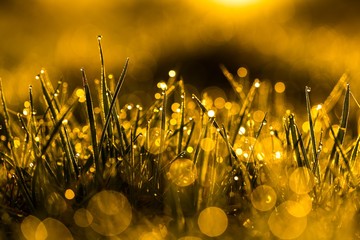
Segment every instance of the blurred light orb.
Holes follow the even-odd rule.
[[[69,200],[70,200],[74,199],[75,195],[74,191],[71,189],[66,189],[65,193],[64,194],[65,198]]]
[[[72,235],[70,231],[63,223],[56,219],[52,218],[46,218],[45,220],[40,223],[36,229],[35,238],[37,240],[49,239],[56,240],[71,240],[73,239]]]
[[[284,83],[282,82],[277,82],[274,86],[274,88],[277,93],[281,93],[285,92],[286,87]]]
[[[224,98],[220,97],[218,97],[214,100],[214,104],[217,109],[221,109],[224,108],[226,102]]]
[[[294,194],[289,200],[285,202],[286,204],[286,208],[289,213],[290,214],[295,217],[304,217],[308,215],[311,212],[312,208],[312,201],[311,197],[307,194],[304,194],[300,195]]]
[[[266,161],[273,163],[279,163],[283,158],[283,151],[284,153],[283,145],[282,141],[278,138],[274,136],[270,136],[262,139],[261,142],[262,149],[265,156]]]
[[[93,221],[91,222],[90,227],[96,232],[102,235],[107,236],[114,236],[119,234],[125,230],[130,224],[132,217],[132,210],[131,206],[126,197],[122,194],[118,192],[114,191],[109,191],[105,190],[95,194],[90,200],[87,209],[93,217]]]
[[[244,67],[240,67],[237,71],[237,75],[242,78],[246,77],[248,74],[248,72],[246,68]]]
[[[198,225],[201,232],[206,235],[210,237],[217,237],[223,234],[226,230],[228,226],[228,219],[226,213],[221,209],[217,207],[208,207],[201,211],[201,212],[198,218]]]
[[[161,130],[161,128],[159,128],[155,127],[150,129],[148,135],[149,133],[149,141],[147,147],[149,152],[156,155],[162,153],[166,149],[168,144],[166,140],[165,142],[165,131]]]
[[[36,231],[35,231],[41,222],[38,218],[32,215],[30,215],[25,218],[24,219],[21,224],[20,227],[22,234],[27,240],[35,240]]]
[[[65,200],[62,195],[54,191],[47,197],[47,201],[45,203],[45,208],[49,214],[55,215],[59,215],[66,211],[67,207],[66,201]]]
[[[253,137],[240,136],[242,137],[239,140],[235,142],[234,147],[235,151],[239,158],[241,160],[245,162],[253,162],[255,157],[259,156],[257,154],[262,152],[262,147],[260,143],[256,141],[257,140]]]
[[[144,233],[140,236],[139,240],[160,240],[164,239],[161,235],[155,232],[148,232]]]
[[[204,151],[208,152],[212,151],[215,147],[216,144],[214,140],[210,138],[204,138],[200,140],[200,146]]]
[[[197,177],[197,171],[196,166],[195,166],[193,161],[189,159],[181,158],[176,160],[171,164],[168,174],[169,179],[175,184],[180,187],[185,187],[190,185],[194,183]]]
[[[221,3],[225,5],[237,6],[253,4],[258,2],[260,0],[216,0],[216,2]]]
[[[315,178],[311,170],[305,167],[297,167],[291,174],[289,178],[289,186],[292,191],[297,194],[306,194],[311,191],[315,184]]]
[[[168,73],[169,77],[175,77],[176,75],[176,71],[174,70],[170,70]]]
[[[185,236],[178,239],[179,240],[203,240],[201,238],[193,236]]]
[[[256,190],[255,188],[251,194],[251,202],[254,208],[255,208],[261,211],[267,211],[271,209],[275,206],[277,199],[277,195],[273,188],[267,185],[261,185],[256,188]]]
[[[287,210],[287,204],[283,203],[273,210],[268,220],[268,225],[270,230],[274,235],[280,239],[292,239],[297,238],[305,231],[307,224],[307,217],[295,217],[290,214]]]
[[[74,221],[77,226],[85,228],[86,227],[90,226],[93,220],[93,218],[91,214],[88,210],[84,208],[79,208],[81,209],[76,210],[73,217]]]
[[[209,116],[207,117],[213,118],[211,117],[215,117],[215,111],[213,110],[209,110],[207,114]]]

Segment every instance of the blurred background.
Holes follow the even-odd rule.
[[[94,0],[33,0],[25,2],[18,0],[0,0],[0,73],[10,106],[14,106],[19,100],[27,98],[27,87],[30,83],[35,87],[39,86],[34,77],[44,66],[54,83],[62,78],[72,86],[81,86],[80,68],[84,67],[90,80],[100,78],[100,65],[97,41],[97,36],[102,34],[107,74],[112,73],[117,80],[126,57],[130,57],[130,66],[127,80],[124,85],[124,92],[152,92],[158,81],[167,79],[169,70],[174,68],[186,82],[201,90],[212,84],[230,90],[230,85],[222,74],[218,64],[223,64],[235,75],[239,67],[247,67],[251,81],[253,78],[267,79],[273,82],[282,81],[286,83],[287,95],[297,101],[304,98],[304,86],[309,85],[313,90],[314,104],[324,100],[340,77],[345,71],[350,74],[353,93],[359,100],[360,92],[359,82],[360,44],[360,1],[312,0],[194,0],[177,1],[171,0],[110,0],[106,1]]]

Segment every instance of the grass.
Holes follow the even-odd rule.
[[[2,219],[1,227],[4,239],[43,239],[47,236],[54,240],[60,233],[62,238],[89,239],[174,239],[187,236],[193,239],[207,239],[211,237],[228,238],[241,235],[243,239],[306,238],[340,239],[358,236],[359,178],[359,135],[354,139],[346,134],[348,126],[352,93],[344,75],[321,107],[312,107],[310,99],[310,87],[305,88],[305,100],[306,117],[301,117],[305,123],[299,126],[293,113],[286,111],[282,117],[270,109],[277,106],[263,107],[259,98],[259,90],[265,88],[259,80],[255,80],[247,91],[244,82],[249,80],[235,77],[222,65],[221,69],[235,91],[237,98],[232,100],[205,95],[201,98],[188,92],[182,79],[171,77],[168,82],[159,84],[160,97],[146,110],[139,106],[128,105],[122,106],[117,102],[126,76],[129,60],[125,61],[123,69],[113,91],[108,86],[100,37],[98,38],[101,63],[100,93],[97,101],[93,101],[85,71],[81,69],[83,88],[75,91],[71,96],[67,96],[66,84],[60,82],[54,87],[44,70],[37,76],[42,90],[44,109],[43,114],[37,113],[33,97],[33,88],[29,87],[29,97],[23,113],[14,114],[6,105],[5,91],[0,84],[3,123],[0,150],[1,166],[0,208]],[[342,113],[338,125],[331,123],[329,115],[343,95]],[[74,116],[74,111],[86,111],[87,124],[81,125]],[[201,218],[210,211],[210,217]],[[131,219],[126,224],[121,219]],[[128,202],[131,209],[125,209]],[[282,94],[274,93],[274,98]],[[99,102],[98,108],[93,102]]]

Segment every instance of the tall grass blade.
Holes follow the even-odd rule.
[[[99,148],[97,140],[96,128],[96,124],[94,114],[93,107],[93,103],[88,83],[84,69],[81,69],[83,84],[86,100],[86,104],[89,121],[91,137],[91,141],[93,149],[93,158],[90,158],[87,160],[91,162],[85,164],[85,166],[91,166],[92,161],[94,161],[96,170],[95,174],[96,178],[99,182],[100,183],[102,183],[102,165],[100,162]],[[85,173],[88,169],[84,169]]]
[[[123,83],[124,82],[128,66],[129,59],[127,58],[125,62],[124,67],[121,74],[115,89],[114,95],[111,102],[108,113],[107,113],[105,121],[101,135],[99,145],[100,146],[102,145],[105,139],[106,132],[109,125],[112,113],[113,110],[116,102],[117,97],[119,93]],[[101,153],[101,149],[103,148],[100,148],[100,151],[97,153],[100,154]],[[89,92],[89,88],[87,91]]]
[[[309,123],[310,141],[311,141],[312,151],[312,155],[313,165],[318,166],[317,150],[316,143],[315,133],[314,129],[314,125],[311,112],[311,106],[309,93],[311,91],[309,87],[305,87],[305,91],[306,105],[307,115]],[[318,170],[318,168],[313,168],[314,170]],[[319,172],[317,172],[316,173],[319,177]],[[314,173],[315,175],[315,172]]]
[[[0,96],[2,108],[4,114],[5,126],[8,131],[10,147],[12,157],[8,160],[12,159],[13,161],[14,168],[17,179],[18,185],[19,183],[20,190],[26,201],[32,211],[35,211],[35,207],[30,195],[28,187],[26,183],[21,169],[18,162],[16,153],[15,152],[15,148],[11,130],[10,125],[10,120],[6,104],[3,88],[2,84],[2,80],[0,77]]]
[[[181,116],[180,121],[179,134],[177,148],[177,152],[178,154],[182,152],[183,149],[182,148],[183,139],[185,122],[185,95],[184,84],[182,80],[179,81],[180,91],[181,102],[180,105],[180,110]]]
[[[100,84],[101,90],[100,88],[101,94],[100,102],[101,106],[102,112],[104,123],[107,115],[108,115],[109,111],[109,104],[107,96],[108,89],[106,81],[106,76],[104,59],[102,46],[101,43],[102,36],[98,36],[97,41],[98,39],[98,44],[100,56],[101,68],[101,75]]]
[[[298,136],[298,132],[297,127],[295,123],[295,120],[294,115],[291,114],[288,118],[289,118],[289,131],[290,129],[292,147],[295,152],[296,156],[296,160],[298,164],[298,167],[303,167],[303,163],[301,157],[299,146],[299,142],[300,136]]]
[[[257,79],[255,79],[254,83],[253,83],[245,100],[243,103],[238,116],[240,117],[238,122],[236,126],[232,141],[232,145],[234,145],[237,137],[245,116],[250,108],[255,96],[256,90],[258,88],[258,84],[260,84],[260,81]]]
[[[234,79],[234,77],[222,63],[220,66],[220,70],[221,69],[223,74],[229,82],[235,93],[237,93],[241,101],[245,101],[246,97],[246,96],[243,90],[243,86]]]
[[[345,95],[340,123],[339,129],[337,135],[334,132],[331,126],[330,125],[330,129],[334,137],[335,141],[329,157],[328,163],[325,170],[323,180],[324,178],[324,182],[328,177],[332,163],[334,163],[337,168],[339,165],[339,154],[337,150],[342,144],[344,139],[349,115],[350,93],[350,88],[348,84],[347,89]]]

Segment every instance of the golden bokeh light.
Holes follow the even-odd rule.
[[[169,178],[171,182],[180,187],[185,187],[190,185],[194,183],[197,178],[197,171],[196,166],[195,166],[193,161],[189,159],[181,158],[180,158],[171,163],[170,168],[168,174],[168,178]]]
[[[73,240],[73,237],[69,229],[60,221],[56,219],[52,218],[46,218],[46,219],[42,221],[39,225],[36,230],[36,240],[44,239],[61,240]]]
[[[251,137],[241,136],[239,140],[235,142],[234,147],[235,151],[239,158],[241,160],[248,163],[249,162],[253,162],[256,158],[257,160],[258,153],[262,153],[262,148],[261,143],[257,142],[255,138]],[[243,134],[246,132],[240,132]]]
[[[156,128],[152,128],[148,131],[148,135],[152,137],[148,139],[148,143],[146,146],[149,152],[153,154],[159,154],[165,151],[168,145],[168,143],[165,138],[165,131],[163,130],[160,129],[162,128],[154,127]]]
[[[141,235],[139,239],[140,240],[162,240],[164,239],[159,233],[155,232],[151,231],[153,232],[146,232],[142,234]]]
[[[275,91],[275,92],[280,93],[284,93],[286,88],[284,83],[282,82],[277,82],[274,87]]]
[[[240,67],[237,71],[238,76],[242,78],[246,77],[248,74],[248,72],[246,68],[244,67]]]
[[[310,192],[313,188],[315,184],[315,179],[313,174],[309,168],[305,167],[297,167],[291,174],[289,178],[289,186],[292,191],[297,194],[306,194]]]
[[[222,235],[226,230],[228,226],[228,219],[226,214],[221,208],[215,207],[208,207],[201,211],[199,215],[198,220],[198,225],[201,232],[206,235],[210,237],[217,237]]]
[[[312,201],[311,197],[307,194],[304,194],[300,195],[294,194],[289,200],[285,202],[286,208],[286,209],[289,213],[290,214],[295,217],[304,217],[308,215],[311,212],[312,208]]]
[[[93,218],[91,214],[88,210],[84,208],[79,208],[81,209],[76,210],[73,217],[74,221],[77,226],[82,227],[84,228],[89,227],[93,220]]]
[[[169,77],[175,77],[176,75],[176,71],[174,70],[170,70],[168,73]]]
[[[193,236],[185,236],[178,239],[179,240],[202,240],[202,238]]]
[[[38,218],[32,215],[30,215],[23,219],[23,220],[20,226],[22,234],[27,240],[37,240],[36,237],[36,230],[39,225],[41,222]]]
[[[295,217],[290,214],[289,213],[286,208],[286,204],[283,203],[273,210],[268,220],[268,225],[270,230],[274,235],[280,239],[293,239],[297,238],[305,231],[307,224],[307,217]]]
[[[130,224],[132,217],[132,210],[131,206],[126,197],[122,194],[118,192],[114,191],[105,191],[105,190],[95,194],[90,200],[87,209],[90,213],[94,220],[90,223],[90,227],[96,232],[104,236],[114,236],[119,234],[125,230]]]
[[[200,142],[200,146],[205,152],[209,152],[213,150],[214,149],[216,144],[214,140],[210,138],[202,138]]]
[[[277,199],[277,195],[273,188],[271,186],[265,185],[260,185],[256,189],[255,188],[251,194],[251,202],[254,207],[255,208],[261,211],[268,211],[274,207],[276,203]]]
[[[65,194],[64,194],[66,199],[70,200],[74,199],[75,195],[74,191],[71,189],[66,189]]]

